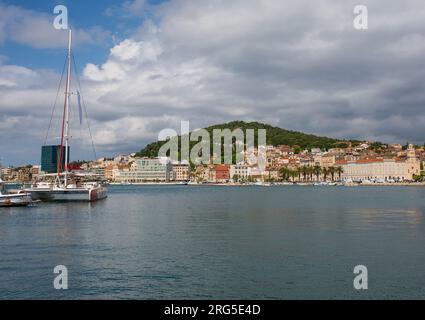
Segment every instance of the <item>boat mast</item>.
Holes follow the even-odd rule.
[[[66,86],[64,107],[64,111],[62,124],[62,128],[61,141],[59,153],[58,174],[58,178],[60,179],[61,168],[62,164],[63,143],[65,137],[65,161],[64,175],[65,179],[64,183],[66,188],[67,182],[68,167],[69,157],[68,153],[69,131],[69,108],[70,88],[71,66],[71,56],[72,34],[72,30],[69,28],[68,50],[67,57],[67,69]]]
[[[65,187],[67,184],[68,163],[69,161],[68,147],[69,135],[69,108],[70,88],[71,66],[71,55],[72,35],[72,31],[73,30],[69,29],[68,53],[67,79],[66,103],[66,128],[65,133],[66,131],[65,144]]]

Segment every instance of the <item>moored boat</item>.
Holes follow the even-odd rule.
[[[0,178],[0,207],[9,207],[22,206],[26,206],[32,203],[32,201],[31,197],[29,193],[23,192],[21,191],[15,194],[9,193],[6,191],[5,186],[2,180]]]
[[[54,183],[40,182],[35,184],[31,187],[23,190],[30,194],[32,200],[49,201],[86,201],[91,202],[107,198],[107,190],[102,183],[96,182],[80,182],[63,184],[65,183]]]
[[[32,200],[51,201],[87,201],[91,202],[107,198],[107,190],[100,181],[88,181],[84,174],[76,174],[72,171],[72,167],[69,162],[69,144],[70,136],[69,131],[70,119],[69,114],[70,98],[71,94],[76,94],[78,99],[80,122],[80,126],[82,123],[82,110],[80,93],[81,89],[75,93],[72,93],[70,87],[71,79],[71,66],[72,54],[71,50],[72,38],[72,31],[69,30],[66,79],[65,99],[64,104],[60,142],[57,155],[49,155],[57,160],[57,168],[51,171],[47,174],[42,175],[40,180],[34,184],[29,188],[23,189],[23,192],[30,193]],[[81,83],[78,79],[77,84]],[[74,67],[76,68],[74,59]],[[94,149],[93,140],[92,143]]]

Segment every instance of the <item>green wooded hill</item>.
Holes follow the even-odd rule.
[[[352,142],[353,146],[357,145],[360,141],[354,140],[342,140],[294,131],[286,130],[278,127],[274,127],[270,125],[257,122],[231,121],[227,123],[214,125],[206,128],[210,135],[212,146],[212,133],[214,129],[228,129],[232,130],[239,128],[245,133],[247,129],[255,129],[255,135],[256,137],[259,129],[267,129],[267,145],[283,145],[298,146],[295,151],[314,148],[319,148],[327,150],[330,148],[339,147],[347,147],[348,142]],[[141,157],[156,157],[160,148],[166,141],[157,141],[149,144],[136,154]],[[190,142],[191,147],[198,142]]]

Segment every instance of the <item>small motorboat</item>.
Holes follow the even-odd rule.
[[[28,193],[20,191],[17,193],[10,193],[6,192],[5,187],[5,186],[2,180],[0,178],[0,207],[7,207],[26,206],[32,203],[31,195]]]

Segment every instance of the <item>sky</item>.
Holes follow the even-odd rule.
[[[378,140],[389,143],[425,143],[425,5],[423,0],[315,0],[196,0],[151,1],[147,0],[103,1],[62,0],[14,1],[0,0],[0,161],[5,165],[36,164],[40,162],[40,147],[44,142],[56,96],[66,55],[67,32],[53,27],[55,5],[66,5],[73,34],[73,51],[96,150],[93,155],[87,126],[79,126],[75,94],[71,95],[71,111],[72,129],[71,160],[88,159],[138,151],[147,143],[156,140],[160,131],[166,128],[180,129],[180,121],[189,121],[191,129],[234,120],[258,121],[288,129],[339,138]],[[63,88],[61,88],[47,139],[48,144],[58,144],[60,118],[63,105]],[[360,3],[368,8],[368,30],[358,30],[353,27],[354,7]],[[72,93],[78,89],[73,74]]]

